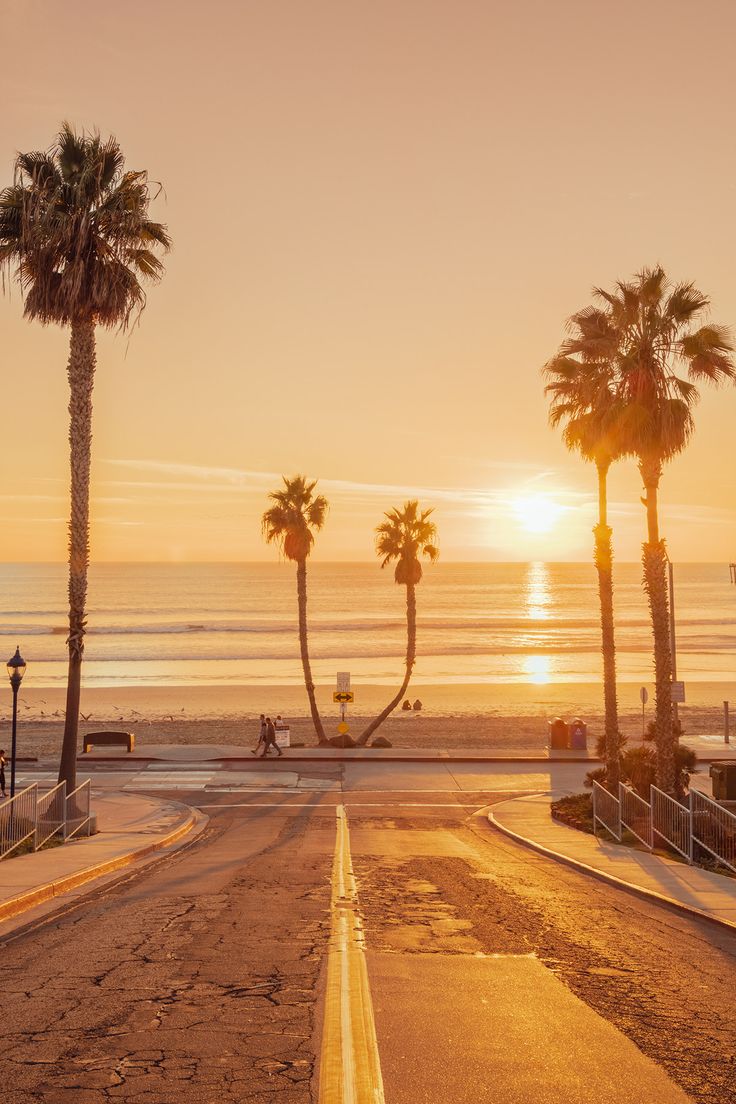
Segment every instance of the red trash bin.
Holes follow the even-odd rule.
[[[549,745],[550,749],[567,749],[569,746],[569,734],[568,725],[559,717],[554,720],[549,722]]]

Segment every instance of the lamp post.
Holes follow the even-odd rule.
[[[26,669],[26,664],[20,654],[18,646],[14,655],[7,663],[7,669],[11,685],[13,696],[12,729],[11,758],[11,771],[10,794],[12,799],[15,794],[17,714],[17,697],[19,688]]]

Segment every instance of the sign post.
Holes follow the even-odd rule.
[[[340,705],[340,722],[338,726],[338,732],[341,734],[347,734],[349,730],[349,726],[346,719],[347,713],[347,704],[354,702],[354,696],[350,688],[351,683],[350,676],[350,672],[338,672],[336,679],[336,690],[333,694],[333,700]]]

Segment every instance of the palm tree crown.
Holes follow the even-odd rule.
[[[405,503],[403,510],[395,508],[385,514],[386,520],[376,528],[376,551],[381,560],[381,568],[395,561],[394,577],[397,584],[416,585],[422,578],[422,567],[419,556],[424,554],[432,563],[438,558],[439,550],[436,544],[437,532],[435,524],[428,519],[434,510],[428,509],[420,512],[418,501],[412,500]]]
[[[313,494],[317,481],[308,482],[304,476],[298,475],[291,478],[283,477],[284,489],[268,493],[273,505],[263,514],[262,523],[263,533],[267,543],[276,543],[287,559],[297,562],[304,560],[309,556],[314,542],[314,532],[323,528],[328,508],[328,502],[324,496]]]
[[[97,133],[77,133],[65,122],[50,151],[20,154],[16,159],[14,183],[0,192],[0,267],[13,268],[23,291],[26,317],[46,323],[69,324],[83,319],[105,326],[126,325],[133,311],[146,305],[141,278],[159,280],[164,269],[155,249],[169,250],[171,242],[165,226],[147,218],[151,189],[146,171],[125,171],[122,151],[115,137],[103,141]]]
[[[619,282],[612,293],[597,288],[597,295],[607,306],[607,316],[616,335],[617,404],[619,408],[623,445],[627,454],[638,457],[642,466],[658,468],[685,448],[694,426],[692,411],[699,398],[697,384],[704,381],[716,384],[736,379],[736,369],[732,358],[733,346],[728,328],[711,324],[697,325],[709,307],[709,299],[691,283],[670,284],[662,267],[644,269],[629,282]]]
[[[615,361],[617,349],[616,333],[606,312],[591,306],[575,314],[570,320],[571,335],[561,346],[556,356],[545,365],[544,372],[549,381],[544,391],[550,398],[550,423],[555,427],[563,424],[563,440],[570,451],[578,451],[585,459],[607,469],[622,454],[615,388]]]

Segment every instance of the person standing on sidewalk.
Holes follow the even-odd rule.
[[[260,720],[259,737],[256,746],[251,751],[252,754],[257,755],[258,751],[265,739],[266,733],[266,719],[264,714],[260,714]]]
[[[270,747],[274,748],[280,758],[283,754],[276,741],[275,730],[274,725],[269,716],[266,719],[266,732],[263,751],[260,757],[266,757]]]
[[[6,761],[5,749],[0,749],[0,795],[4,800],[6,797],[6,787],[5,768],[7,760]]]

